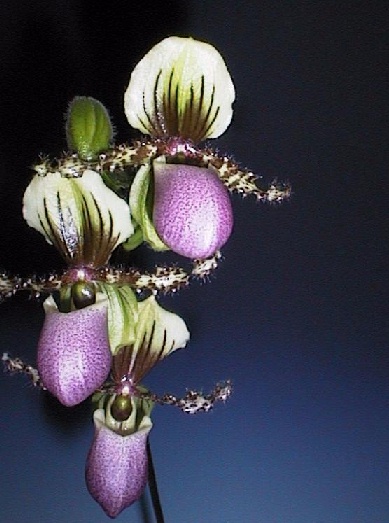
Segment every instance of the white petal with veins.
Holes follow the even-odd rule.
[[[126,367],[134,382],[137,383],[161,360],[176,350],[185,347],[190,337],[189,332],[183,319],[179,316],[162,308],[157,302],[154,296],[151,296],[138,304],[138,318],[136,326],[136,334],[135,343],[128,348],[129,350],[128,356],[129,360]]]
[[[145,335],[150,344],[150,351],[166,356],[177,349],[185,347],[190,337],[189,332],[184,321],[180,316],[165,309],[158,304],[154,296],[152,296],[138,304],[139,310],[139,314],[137,328],[137,339],[138,343]],[[162,352],[160,350],[164,347]]]
[[[124,105],[127,118],[130,124],[144,133],[159,137],[168,136],[176,136],[196,142],[208,138],[215,138],[221,135],[229,125],[233,114],[232,106],[235,96],[234,86],[224,61],[218,51],[212,45],[189,38],[169,37],[154,46],[137,65],[132,73],[129,85],[126,91]]]
[[[28,224],[43,234],[48,242],[54,244],[69,261],[80,258],[81,262],[88,263],[94,261],[94,256],[103,258],[108,257],[113,250],[133,233],[129,205],[106,186],[97,172],[88,169],[79,178],[66,178],[61,176],[59,172],[49,173],[45,176],[35,176],[30,183],[25,192],[23,202],[23,215]],[[84,255],[92,259],[83,259]]]

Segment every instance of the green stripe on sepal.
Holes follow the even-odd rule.
[[[136,337],[136,326],[138,319],[138,303],[135,295],[131,288],[126,286],[119,287],[104,283],[99,283],[98,286],[100,291],[104,293],[108,299],[108,325],[109,341],[112,354],[115,355],[120,347],[134,344]]]
[[[66,136],[69,149],[78,153],[81,158],[89,161],[95,159],[100,152],[108,149],[113,139],[114,132],[108,112],[104,105],[97,100],[91,97],[76,97],[70,102],[66,117]]]
[[[126,251],[130,251],[133,250],[143,243],[144,239],[142,230],[139,226],[135,228],[135,232],[134,233],[127,241],[122,244],[122,246]]]
[[[144,165],[139,168],[130,190],[129,203],[131,213],[135,220],[139,225],[142,231],[144,240],[156,251],[162,251],[169,250],[169,247],[164,244],[158,235],[155,229],[151,218],[153,201],[153,192],[151,172],[151,165]]]

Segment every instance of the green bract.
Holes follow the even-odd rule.
[[[85,160],[91,160],[95,158],[99,152],[103,151],[109,148],[113,138],[113,129],[108,112],[102,103],[91,97],[75,97],[69,105],[66,121],[66,131],[68,146],[70,150],[77,152],[80,157]]]

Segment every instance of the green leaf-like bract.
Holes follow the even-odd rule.
[[[108,149],[113,139],[113,129],[108,112],[104,105],[97,100],[91,97],[75,97],[70,103],[67,113],[66,120],[66,134],[69,149],[78,153],[81,158],[85,160],[94,160],[100,152]]]

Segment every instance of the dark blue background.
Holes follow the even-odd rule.
[[[76,95],[93,95],[109,107],[117,127],[119,143],[137,135],[127,125],[122,109],[122,98],[131,69],[151,46],[167,35],[189,35],[212,43],[223,54],[238,90],[233,125],[215,145],[270,182],[275,177],[292,182],[294,194],[283,206],[268,206],[234,197],[235,231],[223,253],[225,258],[210,284],[197,284],[162,302],[185,318],[193,336],[188,348],[167,359],[147,377],[147,385],[157,392],[185,393],[185,387],[210,389],[216,381],[230,377],[236,386],[231,400],[208,414],[190,417],[170,407],[156,407],[151,441],[167,523],[386,523],[389,519],[388,355],[387,262],[388,252],[386,135],[388,86],[384,78],[386,2],[280,2],[230,1],[144,2],[112,1],[98,9],[94,1],[43,1],[0,4],[0,113],[1,267],[22,274],[62,267],[60,259],[38,234],[24,224],[20,214],[22,193],[32,174],[28,168],[40,152],[56,154],[66,147],[62,127],[67,102]],[[8,523],[102,523],[109,520],[88,494],[84,482],[84,461],[93,433],[89,404],[68,410],[32,388],[23,378],[0,375],[2,399],[1,424],[0,522]],[[23,297],[0,305],[1,349],[32,361],[43,316],[39,305]],[[139,503],[123,513],[117,521],[144,522]],[[151,263],[149,250],[140,250],[132,263]]]

